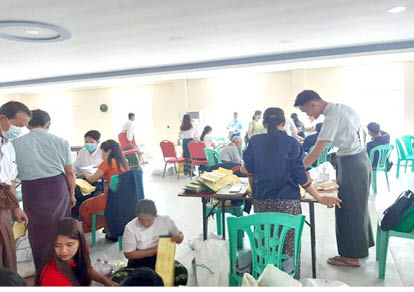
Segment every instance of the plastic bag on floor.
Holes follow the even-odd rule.
[[[190,247],[194,250],[195,259],[193,267],[198,286],[216,286],[229,287],[229,266],[230,264],[229,259],[228,242],[217,239],[208,239],[204,241],[199,239],[195,239],[190,243]]]
[[[320,279],[306,278],[299,281],[301,282],[303,287],[347,287],[349,286],[340,281],[332,280]]]
[[[243,276],[242,287],[301,287],[302,283],[298,281],[293,278],[287,273],[282,271],[273,265],[269,264],[264,270],[257,281],[251,274],[245,273]]]

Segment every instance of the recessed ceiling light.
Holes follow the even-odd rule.
[[[185,37],[179,36],[174,36],[169,38],[171,39],[169,40],[174,41],[178,41],[183,39]]]
[[[39,34],[39,31],[35,30],[25,30],[25,33],[30,34],[37,34],[35,35]]]
[[[395,14],[403,11],[406,10],[406,7],[400,6],[399,7],[395,7],[387,11],[387,12]]]

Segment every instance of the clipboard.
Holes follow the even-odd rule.
[[[158,244],[157,252],[157,256],[155,268],[155,272],[162,278],[165,286],[174,286],[174,281],[175,271],[174,264],[176,249],[176,243],[171,240],[171,236],[160,236]]]

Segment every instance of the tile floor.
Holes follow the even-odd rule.
[[[327,264],[326,259],[337,254],[335,232],[335,222],[333,210],[317,205],[315,209],[316,217],[316,233],[317,277],[323,279],[339,280],[350,286],[414,286],[414,278],[411,273],[414,266],[414,242],[407,239],[391,238],[389,248],[385,280],[377,279],[378,265],[375,259],[375,247],[371,248],[369,257],[362,260],[361,268],[335,267]],[[177,226],[186,235],[183,243],[177,246],[176,259],[185,265],[189,272],[189,287],[196,284],[191,267],[191,261],[194,256],[192,251],[188,246],[188,240],[198,236],[202,231],[201,206],[201,200],[197,198],[180,198],[176,196],[189,179],[181,175],[179,181],[171,170],[165,178],[161,178],[163,164],[159,161],[153,161],[144,168],[144,187],[146,197],[155,201],[159,214],[167,214],[175,221]],[[396,199],[401,190],[414,189],[414,173],[407,171],[407,175],[402,172],[399,179],[395,179],[395,165],[390,174],[391,193],[387,191],[385,180],[382,173],[378,176],[378,187],[379,193],[375,195],[371,194],[369,204],[372,224],[375,234],[378,214]],[[98,232],[97,245],[91,249],[91,259],[93,264],[99,256],[106,255],[111,261],[126,261],[122,253],[118,251],[117,243],[107,242],[102,232]],[[311,256],[309,228],[305,225],[302,238],[301,265],[301,278],[311,278]],[[209,219],[209,232],[216,232],[216,227],[214,219]],[[303,204],[303,214],[308,216],[308,206]],[[86,238],[90,243],[90,234]]]

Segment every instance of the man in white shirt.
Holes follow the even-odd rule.
[[[300,142],[304,141],[304,139],[297,134],[297,130],[296,126],[294,122],[289,116],[285,116],[285,126],[284,126],[286,133],[290,136],[294,138]]]
[[[7,268],[17,273],[16,246],[10,220],[12,215],[15,221],[28,223],[28,218],[25,212],[20,208],[15,191],[15,179],[17,175],[16,155],[12,144],[9,139],[13,139],[20,135],[21,127],[27,126],[31,116],[30,110],[23,103],[11,101],[1,106],[0,111],[0,189],[0,268]]]
[[[304,158],[304,166],[308,167],[317,160],[329,142],[338,148],[337,157],[337,182],[339,186],[338,197],[342,202],[340,208],[335,208],[336,226],[336,236],[339,255],[328,259],[330,265],[360,267],[359,259],[367,257],[369,248],[374,246],[374,242],[368,208],[368,199],[370,191],[371,177],[371,165],[367,154],[362,145],[359,133],[362,127],[357,113],[351,107],[341,104],[327,103],[315,92],[311,90],[305,90],[296,97],[294,106],[316,119],[321,115],[325,115],[325,119],[313,150]]]
[[[102,153],[100,146],[100,139],[101,135],[99,131],[93,130],[89,130],[84,136],[84,141],[85,143],[84,148],[81,149],[78,154],[75,162],[75,166],[77,173],[82,173],[81,167],[99,166],[103,160]]]
[[[133,113],[129,113],[128,116],[128,120],[123,126],[122,131],[126,133],[126,137],[129,142],[132,142],[134,138],[135,134],[135,122],[134,124],[135,118],[135,114]]]

